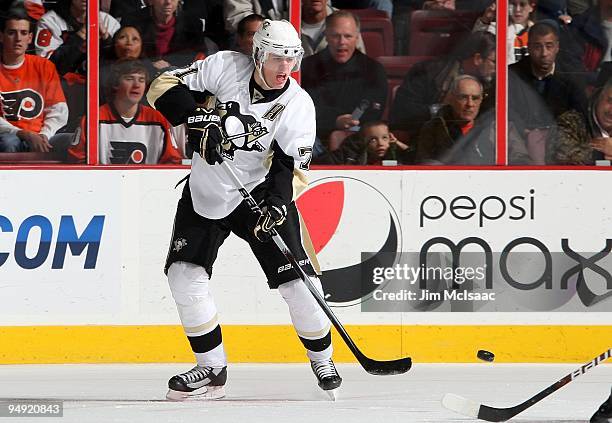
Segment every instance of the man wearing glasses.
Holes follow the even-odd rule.
[[[495,163],[495,133],[494,116],[491,110],[480,113],[483,100],[483,86],[479,79],[470,75],[461,75],[453,79],[444,103],[436,116],[426,123],[421,130],[417,139],[416,163],[433,164],[478,165],[490,165]],[[515,131],[511,130],[509,137],[509,157],[511,163],[523,163],[527,160],[523,142],[516,142],[518,137]]]

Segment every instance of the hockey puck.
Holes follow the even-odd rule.
[[[485,350],[478,350],[477,355],[477,357],[481,360],[489,362],[493,362],[495,357],[493,353],[489,351]]]

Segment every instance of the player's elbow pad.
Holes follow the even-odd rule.
[[[161,94],[154,102],[155,108],[160,111],[173,126],[177,126],[183,123],[186,115],[197,107],[194,99],[187,87],[183,85],[176,85]]]

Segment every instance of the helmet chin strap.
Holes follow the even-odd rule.
[[[259,66],[255,61],[256,76],[259,76],[256,79],[260,80],[256,82],[260,83],[261,82],[262,87],[266,90],[271,90],[274,88],[270,86],[269,86],[265,80],[264,76],[262,72],[263,63],[260,62]]]

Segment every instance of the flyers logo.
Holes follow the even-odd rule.
[[[135,142],[111,141],[111,153],[109,160],[111,164],[142,164],[146,162],[147,154],[147,148],[143,143]]]
[[[2,104],[2,110],[4,118],[9,121],[16,121],[24,119],[30,120],[36,118],[42,113],[44,106],[44,101],[41,94],[31,89],[24,89],[19,91],[5,92],[1,92]]]

